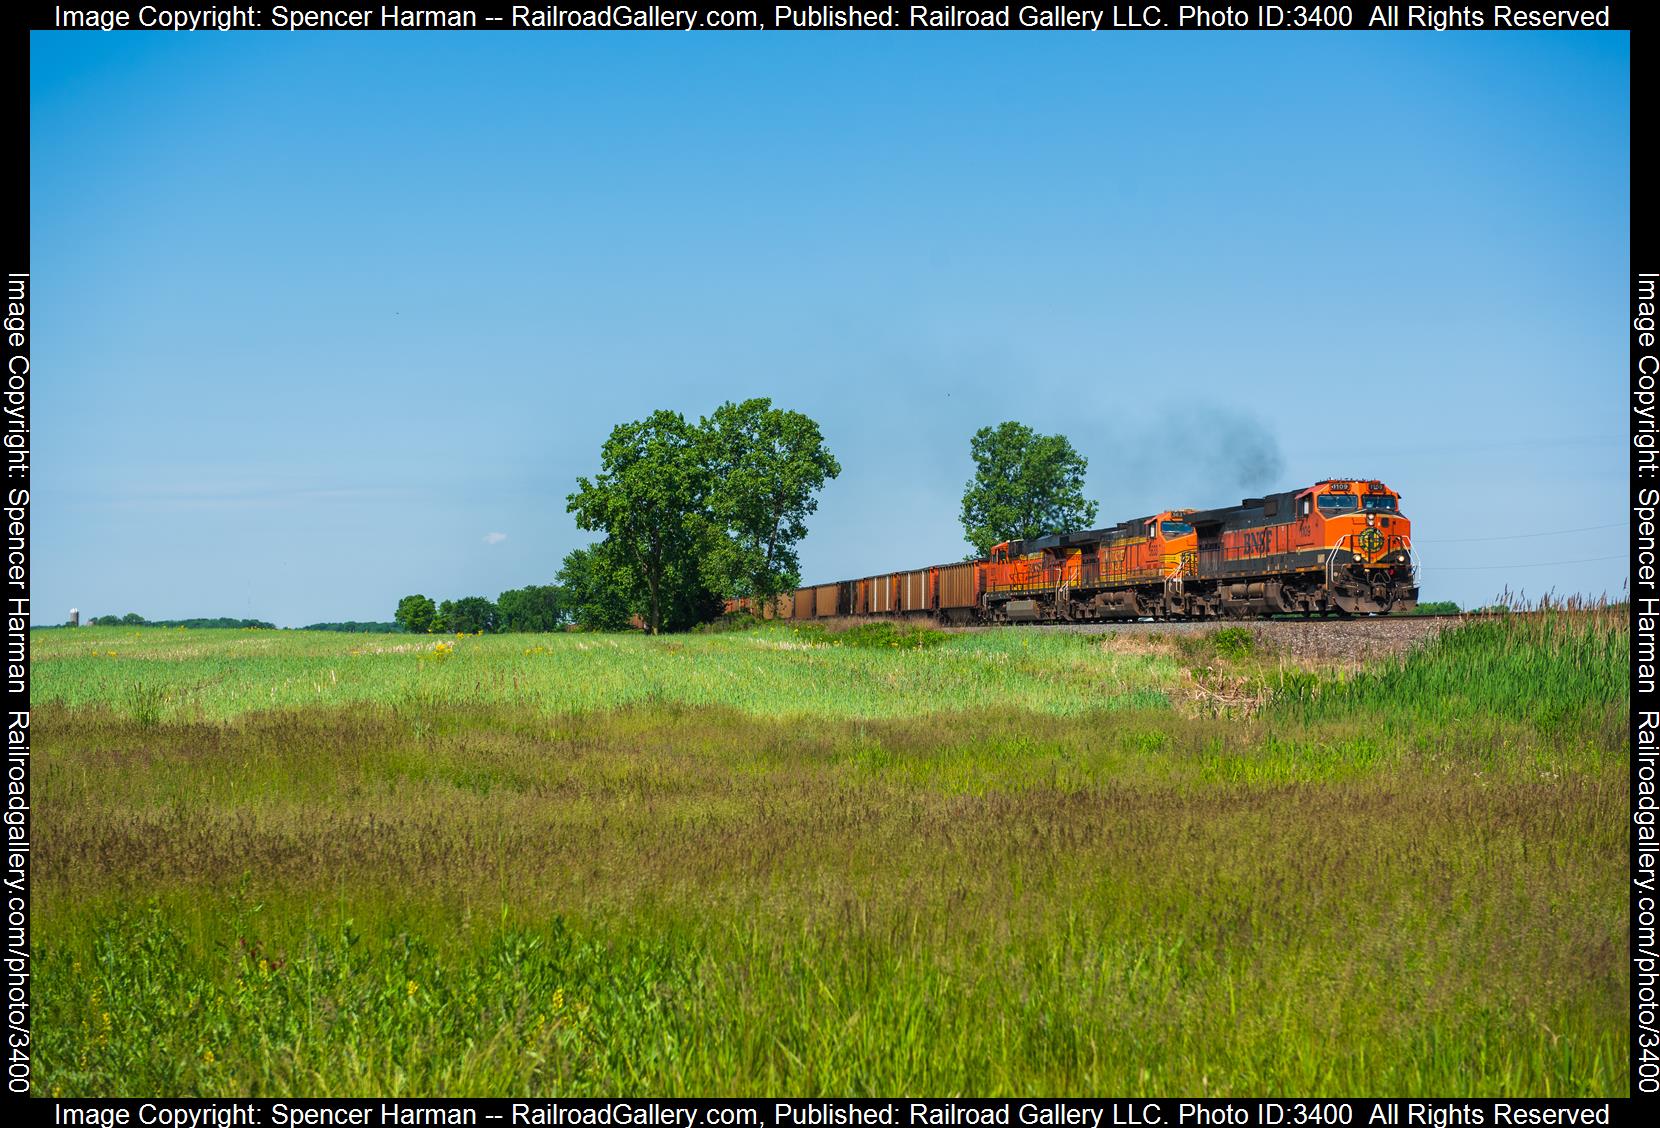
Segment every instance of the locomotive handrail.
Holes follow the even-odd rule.
[[[1167,612],[1174,614],[1179,613],[1184,604],[1185,586],[1183,563],[1179,562],[1174,572],[1167,576],[1164,581],[1164,598]]]
[[[1327,590],[1335,590],[1336,585],[1334,571],[1338,556],[1344,545],[1350,538],[1351,534],[1344,533],[1331,548],[1326,563]]]

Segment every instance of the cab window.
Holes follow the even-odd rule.
[[[1165,538],[1174,538],[1189,535],[1194,532],[1193,526],[1187,523],[1178,521],[1163,521],[1162,526],[1162,531]]]
[[[1385,495],[1367,495],[1364,499],[1364,508],[1369,511],[1379,511],[1392,512],[1396,511],[1397,505],[1395,497]]]
[[[1318,505],[1322,514],[1328,515],[1354,511],[1358,509],[1359,503],[1357,497],[1351,494],[1323,494],[1318,499]]]

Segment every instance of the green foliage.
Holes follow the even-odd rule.
[[[659,410],[643,421],[617,425],[601,449],[602,470],[595,478],[579,477],[577,491],[567,497],[580,529],[605,532],[606,556],[626,571],[640,595],[638,608],[650,634],[660,633],[687,600],[686,588],[701,582],[700,566],[717,534],[707,513],[710,481],[698,433],[678,412]]]
[[[750,631],[762,628],[766,621],[746,609],[724,613],[711,621],[697,625],[693,629],[695,633],[710,634]]]
[[[560,629],[566,620],[561,589],[555,585],[532,585],[528,587],[501,592],[496,601],[498,616],[497,630],[504,632],[548,632]]]
[[[825,641],[834,645],[865,649],[888,649],[927,650],[947,642],[951,636],[943,631],[901,623],[879,621],[859,624],[842,631],[827,632],[822,636]]]
[[[1249,628],[1240,626],[1231,626],[1217,629],[1209,637],[1210,642],[1216,653],[1221,657],[1234,660],[1242,659],[1252,654],[1257,649],[1257,641],[1255,635]]]
[[[988,555],[993,545],[1007,540],[1030,539],[1057,532],[1088,527],[1094,522],[1098,507],[1082,495],[1088,460],[1076,451],[1064,435],[1041,435],[1026,425],[1013,421],[979,429],[970,442],[976,473],[965,488],[960,514],[966,540],[980,557]]]
[[[721,615],[724,607],[724,597],[712,585],[705,570],[706,557],[693,561],[682,562],[669,572],[671,597],[665,606],[661,629],[670,632],[686,631],[698,625],[712,621]]]
[[[494,602],[482,596],[471,596],[436,604],[424,595],[410,595],[400,601],[396,616],[399,627],[412,633],[453,633],[542,632],[560,629],[564,621],[561,591],[557,586],[534,586],[502,592],[500,599]],[[311,629],[358,629],[357,623],[331,627],[324,625]]]
[[[693,426],[676,412],[658,411],[642,422],[618,425],[602,448],[602,472],[593,479],[582,477],[567,503],[580,528],[601,532],[608,569],[617,573],[631,613],[638,614],[651,633],[684,629],[719,616],[724,596],[770,597],[800,583],[795,545],[806,533],[806,519],[816,508],[816,492],[841,469],[825,447],[818,424],[800,413],[774,408],[768,398],[722,404],[712,415]]]
[[[733,597],[752,597],[761,603],[800,584],[799,560],[794,546],[807,534],[806,518],[816,511],[818,490],[840,473],[840,465],[827,449],[818,424],[802,413],[774,408],[770,399],[758,398],[724,404],[700,423],[710,486],[709,509],[713,523],[727,534],[716,543],[706,568],[716,588]]]
[[[1430,601],[1418,603],[1413,612],[1418,615],[1428,615],[1459,614],[1461,609],[1455,601]]]
[[[446,600],[441,603],[434,621],[434,629],[447,633],[493,633],[497,630],[498,612],[495,604],[487,598],[479,596],[470,596],[454,601]]]
[[[409,633],[421,634],[428,633],[433,627],[437,609],[433,600],[423,594],[412,594],[402,598],[397,606],[394,618]]]
[[[606,541],[588,547],[574,549],[565,556],[557,578],[564,595],[565,604],[574,622],[586,630],[620,631],[628,626],[632,612],[630,605],[630,573],[615,560]]]

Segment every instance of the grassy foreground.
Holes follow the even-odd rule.
[[[462,639],[446,657],[427,639],[216,632],[46,632],[36,635],[36,1091],[66,1094],[809,1093],[1624,1094],[1627,1043],[1624,894],[1628,632],[1619,614],[1520,616],[1463,627],[1402,661],[1347,677],[1291,668],[1230,636],[1169,648],[1018,631],[844,645],[782,630],[668,640],[572,636]],[[1253,681],[1269,700],[1254,716],[1207,715],[1183,694],[1192,670]]]

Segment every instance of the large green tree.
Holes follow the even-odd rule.
[[[563,594],[559,587],[552,585],[533,585],[500,593],[496,601],[498,613],[498,629],[507,632],[548,632],[558,630],[564,621]]]
[[[421,594],[413,594],[402,598],[396,608],[394,619],[410,633],[427,633],[432,626],[438,610],[433,600]]]
[[[694,581],[715,533],[708,511],[709,476],[698,431],[678,413],[661,409],[643,421],[615,426],[601,450],[602,470],[592,479],[578,478],[578,490],[568,496],[568,509],[575,514],[580,529],[605,532],[606,554],[626,568],[637,583],[641,616],[651,634],[664,630],[669,611],[681,600],[676,587]]]
[[[983,558],[994,544],[1013,539],[1029,539],[1057,532],[1088,527],[1094,522],[1098,507],[1082,495],[1087,462],[1064,435],[1044,435],[1023,424],[1011,421],[980,429],[970,440],[976,474],[967,484],[962,500],[961,517],[965,538]]]
[[[806,535],[806,520],[817,508],[816,493],[842,469],[827,448],[818,424],[802,413],[775,408],[768,398],[752,398],[739,403],[726,402],[700,424],[708,474],[710,518],[726,535],[713,549],[705,569],[711,583],[732,597],[748,596],[762,602],[800,585],[799,561],[795,546]]]

